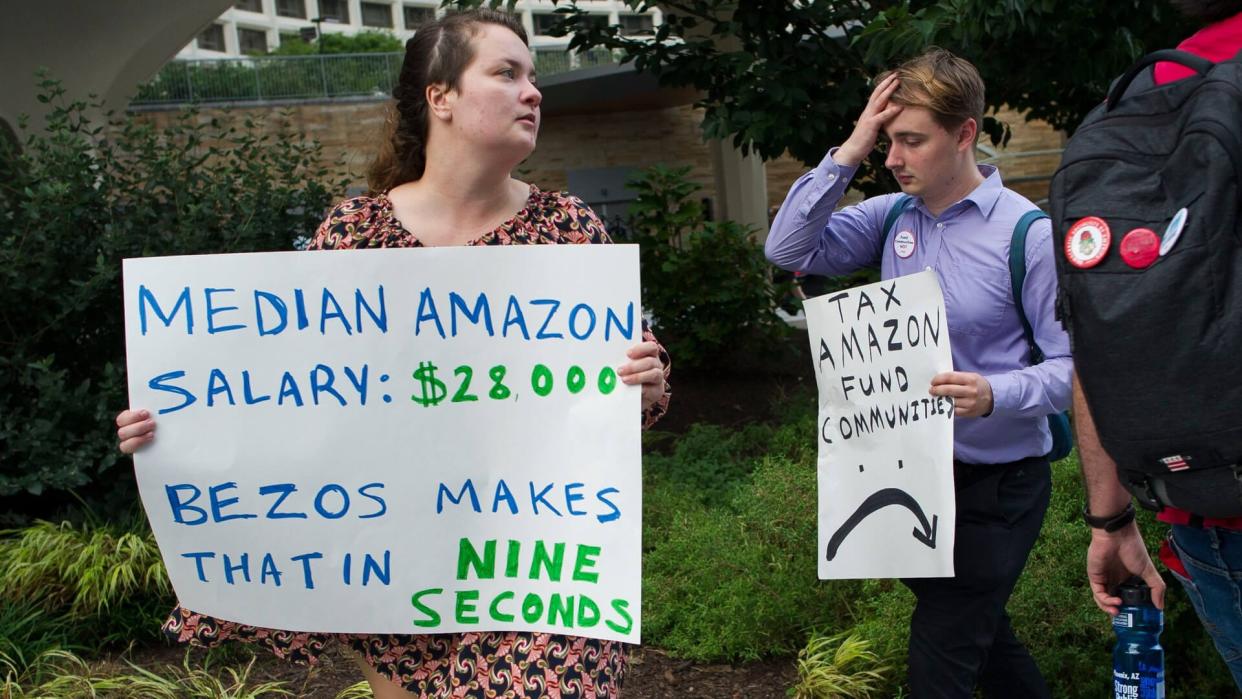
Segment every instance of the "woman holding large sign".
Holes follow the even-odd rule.
[[[422,28],[406,45],[389,140],[369,172],[374,195],[347,200],[332,210],[310,245],[310,250],[462,245],[583,244],[610,242],[599,218],[576,197],[544,191],[512,178],[510,172],[534,150],[540,121],[540,97],[525,33],[518,19],[499,12],[480,10],[451,14]],[[376,697],[448,696],[555,697],[616,697],[625,663],[621,642],[565,635],[513,631],[417,635],[376,635],[299,633],[252,627],[213,618],[178,607],[164,626],[166,634],[177,641],[209,646],[230,639],[260,642],[281,657],[308,664],[316,662],[328,641],[335,638],[353,649]],[[647,330],[642,342],[631,348],[617,374],[625,384],[641,386],[644,423],[649,425],[664,413],[668,400],[668,357]],[[148,410],[126,410],[116,417],[121,450],[130,455],[155,439],[155,421]]]

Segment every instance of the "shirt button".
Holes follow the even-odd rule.
[[[942,229],[944,228],[944,224],[942,223],[937,223],[936,226],[938,229]]]
[[[829,181],[834,180],[838,177],[837,176],[836,174],[829,174],[827,178]]]

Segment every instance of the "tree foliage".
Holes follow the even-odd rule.
[[[561,0],[554,35],[571,36],[570,47],[579,50],[601,47],[617,51],[638,70],[656,75],[663,85],[700,89],[706,136],[732,139],[741,148],[753,148],[767,160],[787,152],[808,164],[818,162],[828,148],[845,140],[870,91],[872,75],[932,45],[943,46],[975,62],[988,86],[988,106],[993,109],[1006,105],[1070,131],[1103,96],[1110,80],[1144,52],[1173,45],[1190,30],[1165,0],[1111,0],[1107,3],[1070,0],[822,0],[807,2],[760,0],[625,0],[634,13],[659,8],[664,22],[648,35],[624,35],[618,26],[599,26],[575,0]],[[989,118],[984,127],[996,143],[1005,138],[1006,127]]]
[[[385,53],[403,52],[405,43],[390,32],[367,30],[351,35],[340,33],[324,33],[320,39],[305,42],[298,34],[281,34],[281,44],[267,54],[284,56],[322,54]]]
[[[627,185],[639,195],[630,207],[629,226],[633,232],[633,242],[640,244],[644,303],[653,316],[655,330],[679,367],[704,370],[724,368],[740,356],[771,356],[771,348],[782,336],[785,329],[772,312],[788,289],[772,281],[769,266],[748,228],[731,221],[710,222],[696,195],[701,186],[687,179],[690,167],[668,168],[658,166],[645,170]]]
[[[9,509],[32,511],[12,496],[78,488],[95,482],[105,487],[132,482],[109,471],[118,460],[112,416],[126,405],[124,337],[121,290],[121,260],[128,257],[292,249],[298,239],[312,234],[333,197],[345,188],[322,163],[319,144],[306,141],[286,124],[270,129],[257,120],[204,119],[191,110],[185,112],[163,130],[129,117],[95,120],[101,106],[68,99],[56,81],[43,79],[40,100],[51,105],[44,129],[21,128],[22,149],[0,140],[0,289],[6,302],[0,309],[0,519]]]

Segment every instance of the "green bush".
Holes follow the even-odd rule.
[[[782,337],[786,329],[773,312],[788,290],[773,283],[770,268],[751,230],[731,221],[709,222],[695,195],[700,186],[686,179],[690,167],[670,168],[656,166],[628,184],[639,196],[631,205],[629,223],[641,248],[643,300],[654,317],[654,324],[661,339],[680,366],[691,368],[717,367],[744,357],[759,365],[756,357],[770,358],[772,345]]]
[[[666,478],[704,504],[723,502],[731,491],[746,480],[754,468],[755,460],[765,452],[772,437],[772,428],[762,424],[751,424],[736,430],[714,425],[696,425],[678,438],[668,454],[648,453],[644,455],[644,468],[646,476]]]
[[[840,630],[849,626],[840,624],[861,587],[857,582],[816,583],[815,472],[813,464],[796,463],[784,457],[762,457],[750,478],[736,489],[727,504],[713,507],[703,504],[692,489],[669,478],[647,478],[644,540],[651,543],[644,556],[644,638],[679,657],[712,662],[754,659],[774,655],[792,654],[801,648],[811,627]],[[671,514],[654,511],[674,503],[679,508]]]
[[[293,132],[284,116],[271,130],[258,120],[204,119],[189,110],[163,131],[126,117],[104,119],[98,105],[68,100],[58,82],[44,78],[40,98],[51,109],[44,128],[34,130],[22,120],[22,148],[0,141],[0,287],[6,300],[0,314],[0,496],[80,488],[97,481],[102,488],[131,487],[132,480],[112,471],[118,459],[112,417],[125,403],[121,262],[126,257],[290,249],[313,233],[324,212],[346,183],[321,164],[320,146]],[[17,500],[0,501],[0,513],[17,507]]]
[[[303,41],[298,34],[282,34],[280,46],[269,51],[269,55],[289,56],[294,55],[374,53],[395,53],[404,51],[404,41],[387,31],[365,30],[352,35],[332,32],[323,34],[321,38],[313,41]]]

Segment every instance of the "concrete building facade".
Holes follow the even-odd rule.
[[[242,0],[235,3],[199,32],[194,39],[176,54],[178,59],[208,59],[267,53],[289,39],[302,41],[300,34],[303,30],[319,30],[326,34],[332,33],[355,34],[365,31],[377,31],[390,33],[403,41],[412,36],[419,26],[444,13],[437,0]],[[642,14],[635,13],[620,0],[584,0],[578,4],[603,24],[618,25],[623,33],[636,34],[652,31],[661,21],[661,13],[657,10]],[[547,32],[554,22],[555,5],[549,0],[519,0],[513,10],[522,20],[534,49],[566,48],[569,37],[551,37]]]

